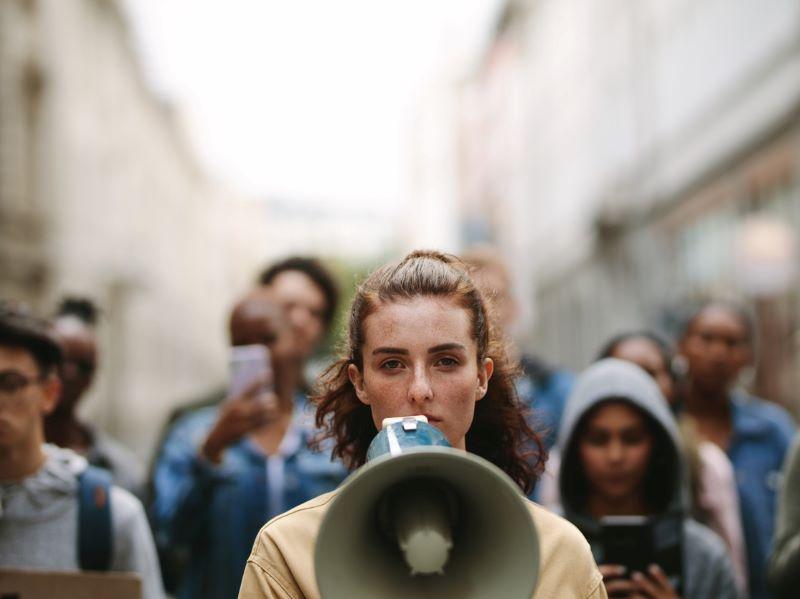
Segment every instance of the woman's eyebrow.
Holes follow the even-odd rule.
[[[621,431],[623,434],[628,433],[634,432],[637,433],[646,430],[646,426],[637,424],[636,425],[632,425],[624,427]]]
[[[388,347],[379,347],[372,351],[372,355],[383,354],[396,354],[407,355],[410,353],[407,349]]]
[[[431,347],[428,351],[428,353],[435,353],[443,351],[458,350],[466,351],[466,348],[462,344],[454,343],[446,343]]]

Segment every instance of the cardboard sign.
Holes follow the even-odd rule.
[[[62,572],[0,569],[0,599],[51,599],[55,597],[62,599],[141,599],[141,581],[139,575],[126,573],[76,572]]]

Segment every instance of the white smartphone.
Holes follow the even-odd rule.
[[[265,394],[273,390],[273,372],[268,348],[260,344],[237,346],[231,347],[229,364],[230,370],[230,378],[228,392],[228,398],[237,397],[259,377],[264,377],[266,381],[262,393]]]

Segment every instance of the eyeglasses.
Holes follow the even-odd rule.
[[[16,370],[5,370],[0,372],[0,399],[9,400],[16,400],[15,404],[23,399],[22,391],[31,385],[41,383],[46,378],[41,375],[29,375]]]

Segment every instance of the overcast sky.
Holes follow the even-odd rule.
[[[214,175],[258,196],[341,203],[351,208],[365,206],[391,211],[408,191],[410,125],[421,98],[443,71],[455,75],[476,59],[502,0],[128,0],[127,4],[146,74],[155,90],[177,105],[189,124],[199,155]]]

